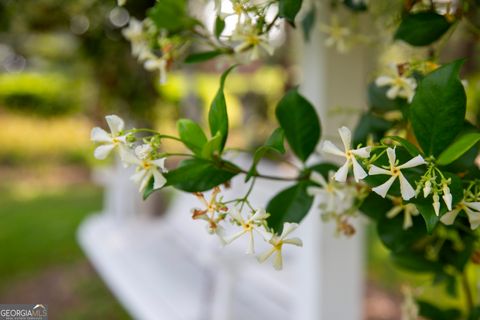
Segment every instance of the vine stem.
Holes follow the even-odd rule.
[[[462,284],[463,288],[466,298],[467,307],[469,311],[469,313],[472,313],[474,309],[474,304],[473,297],[468,278],[466,270],[465,270],[462,275]]]

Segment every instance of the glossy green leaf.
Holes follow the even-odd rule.
[[[338,165],[332,163],[326,162],[321,162],[323,163],[318,163],[308,167],[309,172],[314,171],[321,174],[326,180],[328,180],[330,171],[331,172],[336,172],[338,169]]]
[[[214,155],[218,155],[218,150],[220,150],[220,148],[222,141],[222,137],[221,135],[218,131],[217,134],[208,141],[203,147],[200,153],[203,158],[209,159],[213,158]]]
[[[411,248],[412,244],[421,238],[426,234],[425,228],[421,217],[416,216],[412,217],[413,223],[412,227],[403,230],[403,214],[400,214],[395,217],[390,219],[385,216],[382,216],[377,223],[377,232],[383,244],[388,248],[395,253],[405,252]]]
[[[357,124],[353,133],[353,143],[355,146],[359,144],[365,145],[369,137],[371,137],[376,141],[380,140],[385,134],[393,125],[393,123],[386,120],[371,113],[364,113],[360,118]]]
[[[442,264],[437,261],[432,261],[425,258],[424,252],[416,253],[418,252],[405,252],[403,253],[391,253],[390,258],[395,265],[401,268],[411,271],[428,273],[432,273],[443,270]]]
[[[451,26],[446,17],[437,13],[432,11],[412,13],[404,17],[394,36],[395,39],[402,40],[413,46],[424,46],[432,44],[448,31]]]
[[[295,19],[302,6],[302,4],[303,0],[279,0],[279,16],[284,18],[293,26],[295,26]]]
[[[217,57],[218,56],[223,54],[223,51],[219,50],[216,50],[212,51],[208,51],[204,52],[194,53],[190,55],[185,59],[185,63],[189,64],[198,63],[204,62],[212,59]]]
[[[222,138],[219,151],[221,152],[225,145],[228,135],[228,129],[229,123],[226,102],[224,92],[224,87],[226,78],[228,75],[236,66],[232,66],[225,71],[222,75],[220,81],[220,87],[211,105],[209,112],[208,118],[210,127],[211,135],[214,136],[219,132]]]
[[[281,154],[285,153],[284,142],[284,133],[282,128],[278,128],[274,130],[264,145],[258,148],[255,152],[252,165],[246,177],[245,181],[248,181],[251,177],[257,173],[256,168],[261,159],[267,152],[271,151],[276,152]]]
[[[388,136],[383,139],[389,139],[397,142],[403,147],[404,147],[411,156],[414,157],[420,154],[421,154],[420,150],[413,144],[407,140],[401,137],[397,136]]]
[[[393,99],[389,99],[386,94],[389,89],[388,85],[379,87],[373,81],[368,87],[368,100],[370,108],[376,112],[383,113],[389,111],[396,110],[400,110],[408,105],[407,99],[399,98]]]
[[[221,35],[225,28],[225,24],[226,26],[224,19],[223,19],[219,16],[218,15],[215,21],[214,32],[215,36],[217,39],[220,38]]]
[[[447,165],[453,162],[459,158],[474,146],[480,141],[480,133],[468,133],[461,136],[455,141],[445,150],[441,153],[437,160],[437,164],[442,165]]]
[[[459,72],[463,61],[456,61],[440,68],[427,75],[419,84],[410,109],[410,117],[416,138],[426,155],[432,155],[437,156],[448,147],[462,129],[463,128],[466,109],[466,97],[464,88],[459,78]]]
[[[416,300],[419,307],[419,315],[426,319],[431,320],[457,320],[462,319],[462,314],[460,310],[453,308],[445,309],[441,309],[429,302],[420,300]]]
[[[282,231],[284,222],[298,223],[307,215],[313,203],[313,197],[307,194],[307,188],[310,183],[302,182],[282,191],[272,198],[268,204],[266,209],[270,216],[267,220],[269,226],[279,233]]]
[[[221,161],[214,164],[212,161],[204,159],[195,158],[185,160],[175,169],[164,174],[167,180],[166,186],[172,186],[177,189],[189,192],[201,192],[209,190],[232,179],[235,175],[239,173],[240,169],[232,163],[225,161]]]
[[[148,16],[159,29],[163,29],[167,30],[171,32],[177,32],[183,29],[191,29],[198,21],[187,15],[187,4],[186,0],[158,0],[153,7],[148,10],[147,13]]]
[[[368,196],[364,199],[359,209],[364,214],[370,218],[376,221],[380,220],[392,207],[392,203],[389,199],[383,198],[374,192],[370,192]]]
[[[277,106],[276,111],[276,116],[281,127],[285,131],[285,136],[292,150],[298,158],[305,162],[315,149],[321,135],[321,126],[316,112],[312,104],[301,95],[294,89],[286,93]]]
[[[197,155],[201,153],[202,149],[206,143],[207,139],[202,129],[198,124],[193,121],[189,119],[180,119],[177,123],[177,128],[180,138],[185,145]]]

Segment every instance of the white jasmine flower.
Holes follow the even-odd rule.
[[[137,146],[134,151],[138,158],[141,160],[147,159],[150,155],[153,150],[152,146],[149,144],[144,144]]]
[[[431,181],[429,180],[428,179],[425,183],[423,190],[423,193],[425,199],[430,193],[431,191]]]
[[[124,151],[122,155],[122,160],[125,164],[130,165],[137,165],[136,172],[131,178],[135,183],[139,185],[139,191],[143,192],[147,186],[151,178],[153,177],[154,181],[153,189],[155,190],[165,186],[166,180],[162,173],[167,172],[165,166],[165,162],[166,158],[154,159],[155,160],[147,159],[140,159],[138,155],[134,154],[129,151]]]
[[[240,41],[239,45],[235,46],[234,51],[238,53],[243,52],[247,50],[251,50],[249,58],[252,61],[259,59],[261,50],[262,49],[268,53],[269,55],[273,55],[274,49],[269,43],[268,37],[263,34],[259,34],[254,26],[243,27],[241,31],[236,32],[232,37],[232,41]]]
[[[414,167],[425,164],[424,159],[419,155],[415,157],[407,162],[401,165],[397,165],[395,150],[394,148],[387,148],[387,152],[389,163],[389,168],[388,170],[372,165],[369,171],[369,175],[390,175],[391,177],[383,184],[372,189],[376,193],[383,197],[385,197],[388,191],[396,179],[399,178],[400,184],[401,195],[404,200],[408,200],[415,196],[415,191],[403,174],[401,170]]]
[[[416,216],[420,213],[419,212],[415,205],[410,203],[404,204],[400,200],[398,204],[397,204],[388,211],[386,215],[389,218],[393,218],[402,212],[404,213],[404,217],[403,228],[405,230],[409,228],[413,225],[412,218],[412,216]]]
[[[196,208],[192,210],[192,219],[197,220],[202,220],[207,221],[207,232],[211,234],[216,234],[224,246],[226,244],[225,237],[225,232],[224,228],[219,223],[224,220],[226,213],[228,209],[224,204],[219,201],[217,201],[217,197],[221,191],[219,187],[215,187],[212,192],[211,197],[209,201],[207,201],[202,193],[197,192],[195,195],[205,207],[204,209],[200,209]]]
[[[313,186],[307,188],[307,193],[312,196],[318,197],[321,203],[320,205],[320,209],[326,212],[331,212],[340,213],[351,207],[353,203],[353,197],[350,196],[351,190],[340,184],[334,180],[334,172],[330,170],[328,182],[326,181],[322,175],[317,172],[311,172],[310,180],[320,185],[322,187]]]
[[[128,26],[122,30],[122,33],[125,38],[131,42],[131,46],[132,54],[133,55],[141,60],[147,55],[148,55],[150,51],[146,42],[143,27],[143,22],[140,21],[134,18],[131,18]]]
[[[456,218],[461,211],[463,211],[466,213],[472,230],[477,229],[480,224],[480,202],[468,202],[463,200],[456,205],[454,209],[444,214],[439,220],[446,225],[450,225],[453,224]]]
[[[342,157],[346,159],[345,163],[339,168],[335,175],[335,180],[341,182],[345,182],[347,178],[349,167],[353,164],[353,172],[356,183],[361,179],[365,178],[367,174],[360,164],[357,162],[356,156],[363,158],[368,158],[370,154],[371,147],[366,147],[355,149],[351,149],[351,134],[350,130],[346,127],[342,127],[338,130],[344,146],[344,151],[342,151],[337,147],[330,141],[326,140],[323,144],[322,150],[327,153]]]
[[[245,220],[242,215],[237,209],[230,214],[234,221],[240,225],[242,229],[238,232],[230,237],[225,239],[225,242],[228,244],[232,242],[247,233],[249,237],[249,245],[247,249],[247,254],[255,254],[254,245],[254,230],[262,235],[263,235],[263,230],[261,229],[265,223],[265,220],[270,216],[262,209],[255,212],[249,219]]]
[[[349,38],[351,37],[351,30],[347,27],[340,25],[337,15],[332,15],[330,25],[320,24],[320,31],[327,35],[325,42],[326,47],[335,47],[339,53],[346,53],[350,48]]]
[[[440,204],[441,206],[439,199],[439,195],[436,193],[434,193],[433,198],[433,204],[432,204],[436,215],[439,216],[440,210]]]
[[[452,196],[450,192],[450,190],[447,184],[445,184],[447,183],[443,184],[443,195],[442,197],[449,211],[453,210],[452,209]]]
[[[393,100],[399,97],[407,99],[409,103],[412,101],[415,91],[417,84],[415,79],[410,77],[406,77],[400,74],[395,66],[393,66],[394,71],[396,75],[390,76],[386,76],[386,75],[378,77],[375,81],[376,85],[380,87],[385,86],[390,86],[390,87],[386,94],[388,98]]]
[[[151,71],[158,71],[159,73],[159,80],[160,84],[165,84],[167,80],[167,62],[164,58],[160,57],[154,57],[147,59],[144,64],[145,69]]]
[[[271,255],[275,254],[273,263],[273,267],[277,270],[281,270],[283,266],[282,248],[284,244],[289,244],[301,247],[303,244],[300,238],[287,238],[287,236],[295,230],[299,225],[295,223],[289,223],[285,222],[283,228],[283,233],[279,236],[273,234],[268,242],[272,245],[272,248],[263,254],[258,257],[259,262],[262,263],[266,261]]]
[[[112,150],[121,145],[126,144],[126,135],[120,135],[124,129],[124,121],[119,117],[115,115],[109,115],[105,117],[105,118],[110,129],[110,133],[99,127],[93,128],[91,132],[91,141],[102,144],[96,148],[94,152],[95,158],[102,160],[106,158]]]

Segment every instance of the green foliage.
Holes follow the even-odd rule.
[[[461,311],[457,309],[452,308],[448,309],[442,309],[426,301],[418,300],[417,303],[420,308],[419,314],[423,317],[430,320],[456,320],[461,319]]]
[[[353,135],[353,144],[356,145],[361,144],[365,145],[369,137],[376,140],[376,141],[380,140],[391,127],[392,123],[386,120],[371,113],[364,113],[360,118],[355,128]]]
[[[276,152],[281,154],[285,153],[284,142],[284,133],[282,128],[276,128],[272,133],[264,145],[260,147],[256,150],[253,158],[253,162],[245,180],[247,182],[251,177],[257,173],[256,168],[261,159],[270,151]]]
[[[393,218],[389,218],[385,216],[381,216],[377,224],[377,231],[380,238],[384,245],[394,253],[407,252],[414,243],[425,235],[425,228],[422,222],[422,218],[417,216],[412,217],[413,222],[413,226],[408,229],[404,230],[402,226],[403,224],[403,216],[400,214]]]
[[[207,139],[202,129],[198,124],[193,121],[189,119],[180,119],[177,123],[177,128],[180,138],[185,145],[197,155],[201,154],[203,147],[207,143]]]
[[[167,186],[172,186],[180,190],[188,192],[201,192],[209,190],[232,179],[237,174],[240,172],[239,168],[227,161],[221,161],[215,162],[204,159],[195,158],[183,160],[177,168],[164,174],[164,175],[167,180]]]
[[[448,147],[462,129],[463,128],[466,108],[466,98],[465,91],[459,77],[459,71],[463,61],[457,61],[452,63],[445,65],[429,74],[420,82],[410,108],[410,119],[417,139],[426,155],[438,156],[444,149]]]
[[[267,220],[269,226],[276,232],[281,233],[284,222],[300,222],[308,213],[313,203],[313,197],[307,194],[307,188],[310,184],[306,182],[301,182],[282,191],[272,198],[268,204],[266,209],[270,216]]]
[[[461,136],[455,141],[446,149],[441,153],[437,160],[437,164],[442,165],[447,165],[451,163],[459,158],[474,146],[480,141],[480,133],[468,133]]]
[[[303,0],[279,0],[279,16],[284,18],[293,26],[295,26],[295,19],[302,6],[302,4]]]
[[[207,61],[217,57],[218,56],[223,54],[223,51],[219,50],[214,50],[212,51],[208,51],[204,52],[194,53],[190,55],[185,59],[185,63],[190,64],[199,63]]]
[[[402,98],[389,99],[386,94],[389,89],[388,85],[379,87],[373,81],[368,87],[368,99],[369,105],[371,110],[383,113],[388,111],[397,110],[401,110],[407,106],[408,104],[407,100]]]
[[[226,70],[222,75],[220,81],[220,86],[214,99],[210,107],[208,118],[209,123],[210,127],[211,135],[214,136],[218,133],[221,135],[221,143],[218,151],[221,152],[225,145],[228,135],[228,128],[229,124],[226,103],[224,92],[224,87],[226,78],[228,75],[236,66],[234,65]]]
[[[401,23],[396,32],[394,38],[397,39],[402,40],[413,46],[424,46],[429,45],[436,41],[450,29],[451,25],[444,16],[432,11],[422,12],[409,14],[403,18]]]
[[[401,137],[397,136],[388,136],[383,139],[383,140],[388,139],[398,142],[402,147],[404,147],[407,152],[413,157],[417,156],[417,155],[421,154],[421,151],[413,144],[407,140]]]
[[[215,21],[214,30],[215,37],[218,39],[221,35],[225,28],[225,20],[218,16],[217,17]]]
[[[312,104],[299,94],[296,88],[287,92],[278,104],[276,110],[276,116],[281,127],[285,131],[285,136],[291,148],[295,155],[305,162],[313,152],[321,136],[321,126],[316,112]]]
[[[164,29],[168,31],[173,33],[178,32],[185,29],[191,28],[198,22],[187,14],[187,0],[158,0],[155,5],[155,6],[148,10],[147,15],[155,24],[159,29]]]

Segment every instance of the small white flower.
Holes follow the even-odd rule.
[[[452,196],[450,192],[450,190],[447,184],[444,184],[442,190],[443,188],[443,195],[442,197],[449,211],[453,210],[452,209]]]
[[[268,242],[272,245],[272,248],[263,254],[258,257],[259,262],[262,263],[275,253],[274,261],[273,262],[273,266],[276,270],[280,270],[283,268],[283,264],[282,249],[284,244],[289,244],[301,247],[303,244],[300,238],[287,238],[287,236],[295,230],[299,225],[295,223],[289,223],[285,222],[283,228],[283,233],[279,236],[273,234]]]
[[[436,215],[439,216],[440,210],[440,204],[441,206],[439,199],[439,195],[436,193],[434,193],[433,198],[433,202],[432,204]]]
[[[112,150],[121,145],[126,144],[126,135],[121,135],[121,133],[124,129],[124,121],[119,117],[115,115],[109,115],[105,117],[105,118],[110,129],[110,133],[99,127],[93,128],[91,132],[91,141],[102,144],[96,148],[94,154],[95,158],[102,160],[106,158]]]
[[[401,165],[397,165],[396,158],[395,149],[387,148],[387,154],[389,162],[389,168],[388,170],[372,165],[369,171],[369,175],[390,175],[391,177],[383,184],[372,189],[376,193],[383,197],[385,197],[388,191],[398,176],[400,183],[400,187],[402,198],[405,200],[409,200],[415,196],[415,191],[403,174],[401,170],[414,167],[425,164],[424,159],[419,155]]]
[[[167,62],[164,58],[160,57],[154,57],[147,59],[144,64],[145,69],[151,71],[158,71],[159,73],[159,80],[160,84],[165,84],[167,80]]]
[[[423,193],[425,199],[430,193],[431,191],[431,181],[429,180],[428,179],[425,183],[423,190]]]
[[[371,147],[366,147],[355,149],[351,149],[351,134],[350,130],[346,127],[342,127],[338,130],[344,146],[344,151],[342,151],[337,147],[330,141],[326,140],[323,144],[322,150],[327,153],[342,157],[346,159],[345,163],[339,168],[335,175],[335,180],[341,182],[345,182],[347,178],[349,167],[353,164],[353,172],[356,183],[361,179],[365,178],[367,174],[360,164],[357,162],[356,156],[363,158],[368,158],[370,155],[370,151]]]
[[[130,165],[137,165],[136,172],[131,178],[135,183],[139,185],[139,191],[143,192],[147,186],[152,176],[154,180],[153,189],[155,190],[165,186],[166,180],[162,173],[167,172],[165,166],[165,162],[166,158],[162,158],[153,160],[147,159],[140,159],[134,154],[129,151],[125,150],[122,154],[122,160],[125,164]]]
[[[122,30],[122,33],[125,38],[130,41],[131,45],[132,55],[139,58],[139,60],[144,60],[145,56],[151,55],[146,41],[144,32],[143,27],[143,22],[140,21],[134,18],[131,18],[128,26]]]
[[[265,51],[270,55],[273,55],[274,49],[269,43],[268,37],[265,35],[259,34],[257,30],[253,27],[246,27],[232,35],[232,41],[237,41],[241,42],[236,46],[235,45],[234,51],[238,53],[250,50],[250,55],[249,57],[251,61],[258,60],[260,57],[261,48]]]
[[[400,203],[396,205],[389,210],[386,215],[389,218],[393,218],[403,211],[404,212],[404,216],[403,229],[407,229],[411,227],[413,224],[412,220],[412,216],[416,216],[420,213],[419,212],[415,205],[410,203],[406,204],[404,204],[400,202]]]
[[[339,53],[346,53],[350,48],[349,38],[350,38],[352,34],[350,29],[341,25],[338,20],[338,18],[336,15],[332,15],[330,25],[320,24],[320,31],[327,35],[325,42],[326,47],[335,47]]]
[[[334,172],[330,170],[328,181],[326,181],[322,175],[317,172],[311,172],[310,180],[320,185],[322,187],[312,186],[307,188],[307,193],[312,196],[318,197],[320,204],[320,209],[327,213],[335,212],[336,213],[340,213],[352,207],[354,198],[351,194],[352,189],[342,184],[340,184],[334,180]]]
[[[407,77],[400,75],[396,67],[392,66],[394,70],[395,75],[391,76],[386,76],[386,75],[378,77],[375,81],[376,85],[380,87],[385,86],[390,86],[386,94],[389,99],[395,99],[398,97],[404,98],[411,102],[413,98],[417,84],[414,78]]]
[[[463,200],[456,205],[454,209],[444,214],[439,220],[446,225],[449,225],[453,224],[458,214],[462,211],[466,213],[472,230],[477,229],[480,224],[480,202],[468,202]]]
[[[126,4],[126,0],[117,0],[117,5],[120,6],[124,6]]]
[[[249,219],[244,219],[241,213],[237,209],[230,214],[233,220],[241,226],[242,230],[231,236],[227,238],[225,238],[225,242],[228,244],[232,242],[242,236],[248,233],[249,239],[249,245],[246,252],[248,254],[255,254],[254,243],[254,231],[258,232],[263,237],[264,233],[262,229],[266,219],[269,217],[269,214],[264,211],[266,210],[260,209],[255,212]]]
[[[149,144],[144,144],[137,146],[134,151],[136,155],[140,160],[144,160],[148,158],[153,150],[152,146]]]

